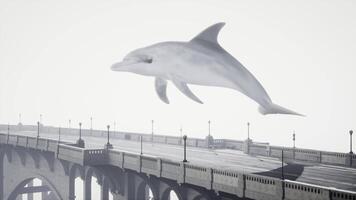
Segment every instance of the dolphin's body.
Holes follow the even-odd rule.
[[[261,114],[284,114],[301,115],[273,103],[265,90],[256,78],[237,60],[226,51],[218,44],[217,37],[219,32],[226,23],[218,23],[207,28],[189,42],[163,42],[135,50],[127,55],[122,62],[112,65],[111,69],[114,71],[124,71],[131,72],[147,76],[154,76],[156,92],[163,102],[170,103],[166,95],[167,80],[171,80],[176,87],[184,94],[188,97],[197,102],[202,103],[202,101],[192,93],[187,84],[224,87],[234,89],[244,94],[252,99],[260,105],[259,110]]]

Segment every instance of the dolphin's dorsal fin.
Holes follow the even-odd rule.
[[[193,94],[193,93],[189,88],[185,82],[180,81],[180,80],[175,78],[174,76],[172,79],[171,79],[175,86],[185,95],[195,101],[201,104],[203,104],[203,103],[198,97]]]
[[[214,44],[218,44],[218,42],[217,38],[220,31],[225,24],[224,22],[220,22],[210,26],[210,27],[207,28],[191,40],[190,42],[200,41],[204,40],[202,41],[210,42]]]
[[[157,77],[156,76],[155,83],[155,89],[157,94],[162,101],[168,104],[169,104],[169,101],[166,94],[167,85],[167,81],[164,79]]]

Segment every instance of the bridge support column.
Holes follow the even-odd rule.
[[[68,188],[69,195],[68,199],[71,200],[75,200],[75,176],[73,175],[69,175],[69,190]]]
[[[101,200],[109,200],[109,183],[107,179],[106,181],[105,177],[103,181],[102,180],[101,189]]]
[[[33,193],[28,193],[27,196],[27,200],[33,200]],[[30,182],[26,185],[29,187],[33,187],[33,180],[29,181]]]
[[[83,193],[84,193],[83,195],[85,200],[91,200],[92,198],[92,192],[91,188],[92,176],[90,175],[86,176],[88,175],[86,175],[83,182],[84,186],[83,187]]]
[[[4,199],[4,168],[3,170],[4,166],[4,161],[2,161],[6,158],[4,158],[4,154],[3,154],[0,152],[0,199]],[[1,147],[0,146],[0,151],[3,151],[5,150]]]
[[[183,199],[188,200],[193,200],[197,199],[202,200],[214,200],[219,199],[216,194],[212,191],[211,191],[201,188],[195,186],[187,185],[186,186],[185,184],[181,186],[180,191],[180,195]]]

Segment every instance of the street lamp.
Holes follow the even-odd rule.
[[[208,135],[210,139],[211,133],[210,131],[211,131],[210,127],[211,123],[210,119],[208,122],[208,132],[209,130]]]
[[[153,129],[154,125],[154,120],[151,120],[151,142],[153,143],[154,127]]]
[[[143,153],[143,146],[142,135],[140,135],[140,155],[144,154]]]
[[[110,130],[110,125],[107,125],[107,143],[105,147],[107,148],[105,149],[112,149],[113,147],[111,143],[110,145],[110,132],[109,128]]]
[[[284,180],[284,151],[282,148],[281,157],[281,163],[282,161],[281,165],[282,163],[281,174],[281,179]]]
[[[10,132],[10,126],[8,122],[7,131],[7,144],[9,142]]]
[[[7,131],[8,137],[10,134],[10,126],[8,122]]]
[[[181,125],[180,130],[180,136],[181,140],[180,138],[180,144],[182,144],[182,132],[183,130]]]
[[[349,131],[350,137],[350,154],[353,154],[352,147],[352,138],[353,130],[351,130]]]
[[[93,118],[91,116],[90,118],[90,135],[92,135],[92,122]]]
[[[71,120],[69,118],[68,125],[69,130],[71,127]]]
[[[40,135],[40,122],[38,120],[37,125],[37,138],[41,137],[40,136],[39,133]]]
[[[116,132],[116,122],[115,120],[113,124],[114,126],[114,130],[112,131]]]
[[[79,140],[81,140],[81,128],[82,124],[83,123],[79,122]]]
[[[186,144],[187,136],[185,135],[183,136],[184,146],[184,157],[183,161],[184,163],[187,162],[186,155]]]
[[[59,127],[58,138],[58,142],[60,142],[61,138],[61,127]]]
[[[82,124],[83,123],[79,122],[79,139],[77,141],[77,146],[82,148],[86,147],[85,146],[84,140],[82,140],[81,135],[81,130]]]
[[[295,148],[295,131],[293,131],[293,148]]]
[[[247,122],[247,130],[248,136],[248,140],[250,140],[250,135],[249,137],[250,129],[250,124],[251,123]]]

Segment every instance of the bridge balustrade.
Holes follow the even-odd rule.
[[[139,171],[149,174],[157,174],[158,166],[157,162],[157,158],[153,157],[145,156],[140,156],[141,162],[141,170]]]
[[[59,143],[58,149],[58,153],[57,157],[60,159],[69,161],[73,163],[78,163],[76,164],[84,165],[84,149],[82,148],[77,147],[68,145],[60,144]]]
[[[179,183],[187,183],[218,192],[223,192],[255,199],[281,199],[284,193],[285,199],[295,200],[300,199],[356,199],[356,193],[345,191],[287,180],[283,181],[279,179],[257,175],[247,174],[243,174],[237,171],[225,170],[204,167],[191,163],[186,163],[163,159],[152,156],[115,150],[99,149],[85,149],[64,144],[60,144],[55,140],[40,138],[0,134],[0,143],[25,147],[36,149],[42,151],[58,152],[57,158],[82,165],[106,165],[108,164],[135,171],[139,173],[144,173],[177,181]],[[322,162],[327,162],[329,158],[346,159],[347,155],[356,160],[356,155],[342,154],[327,152],[321,154],[317,151],[303,150],[297,149],[295,153],[306,154],[313,156],[320,156]],[[280,156],[281,148],[273,148],[271,150],[273,156]],[[285,149],[287,157],[293,149]],[[258,146],[259,150],[264,147]],[[306,157],[310,160],[315,158]],[[255,151],[260,153],[260,150]]]
[[[178,180],[179,178],[181,167],[179,162],[169,161],[171,160],[162,159],[161,163],[161,176],[166,178],[174,180]]]
[[[329,196],[329,191],[328,189],[312,185],[299,183],[286,180],[285,183],[285,198],[289,200],[309,199],[327,199]]]
[[[356,194],[350,194],[349,192],[343,191],[332,190],[330,191],[331,195],[330,195],[332,200],[356,200]]]
[[[6,134],[1,134],[0,137],[0,143],[5,144],[7,143],[7,140],[8,138]]]
[[[17,146],[26,147],[27,147],[27,137],[25,136],[18,136]]]
[[[272,178],[253,175],[247,174],[249,175],[245,175],[245,179],[246,189],[245,193],[246,197],[254,199],[274,199],[279,196],[281,195],[280,192],[282,188],[280,187],[281,185],[281,181],[277,179]]]
[[[213,184],[212,186],[214,190],[219,191],[223,191],[227,193],[236,194],[238,193],[238,189],[239,179],[242,174],[237,173],[239,172],[230,171],[226,170],[212,169],[213,177]]]
[[[17,144],[17,136],[15,135],[9,135],[8,141],[8,145],[9,144],[16,146]]]
[[[27,147],[34,149],[38,148],[37,147],[37,138],[33,137],[28,137]]]
[[[124,159],[124,152],[119,151],[115,150],[109,150],[108,153],[108,164],[121,167],[122,169],[124,166],[124,161],[123,163]]]
[[[166,139],[167,143],[168,144],[179,145],[183,143],[182,140],[183,139],[179,137],[175,137],[167,136],[167,141]]]
[[[37,148],[38,150],[47,151],[48,145],[48,140],[46,140],[48,139],[38,138],[37,144]]]
[[[108,164],[108,157],[107,150],[105,149],[84,149],[83,152],[83,156],[84,164],[87,165],[104,165]]]
[[[128,153],[125,152],[123,155],[124,155],[124,163],[123,167],[127,169],[129,169],[140,172],[140,163],[139,165],[140,160],[140,156],[138,154]]]
[[[199,185],[206,188],[211,188],[211,179],[212,177],[211,170],[205,167],[189,164],[185,164],[185,182],[188,183],[195,185]]]
[[[346,154],[342,153],[330,152],[322,152],[321,157],[321,162],[323,163],[330,164],[334,164],[345,165],[346,161]]]

